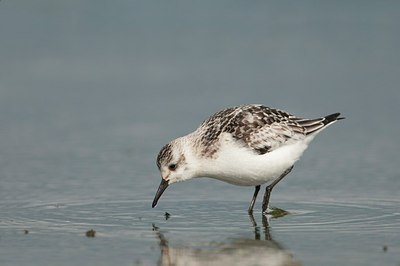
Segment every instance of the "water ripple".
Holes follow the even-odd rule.
[[[151,209],[148,200],[127,200],[116,201],[98,200],[82,202],[40,203],[13,204],[7,205],[3,204],[0,209],[0,230],[8,230],[13,229],[20,230],[29,229],[36,232],[79,233],[90,228],[101,228],[105,236],[122,236],[142,234],[148,232],[152,223],[161,224],[169,230],[211,233],[215,232],[219,233],[246,230],[251,226],[246,211],[247,203],[243,202],[214,201],[165,202],[156,209]],[[289,211],[290,215],[277,219],[270,219],[269,225],[274,232],[303,231],[314,232],[318,231],[355,232],[398,232],[400,228],[400,219],[399,202],[386,200],[374,201],[368,200],[366,205],[363,201],[354,202],[336,202],[332,201],[320,202],[280,202],[279,206]],[[166,206],[172,217],[167,221],[164,216]]]

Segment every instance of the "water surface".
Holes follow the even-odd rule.
[[[400,224],[399,202],[376,200],[367,204],[363,202],[279,202],[280,206],[289,210],[290,214],[278,219],[262,216],[259,212],[249,216],[245,211],[247,203],[238,201],[188,201],[184,202],[168,201],[168,215],[159,210],[149,210],[149,201],[139,201],[130,199],[115,201],[94,200],[83,202],[65,202],[38,204],[9,204],[1,206],[1,218],[0,225],[2,253],[16,256],[2,256],[2,265],[19,264],[29,264],[32,260],[39,264],[52,263],[62,265],[78,264],[93,265],[106,265],[110,263],[148,265],[160,263],[164,265],[301,265],[320,264],[333,265],[349,263],[354,264],[375,265],[379,263],[385,265],[396,265]],[[86,237],[84,233],[91,229],[96,231],[95,239]]]

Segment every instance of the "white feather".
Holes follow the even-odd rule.
[[[215,158],[203,158],[199,160],[197,175],[215,178],[232,184],[244,186],[251,186],[260,185],[278,178],[283,172],[294,164],[300,157],[308,145],[310,139],[306,138],[283,146],[271,152],[261,155],[256,153],[247,147],[237,145],[236,141],[232,140],[230,134],[225,134],[224,139]]]

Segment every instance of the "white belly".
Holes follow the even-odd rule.
[[[212,159],[205,159],[202,163],[202,170],[198,175],[218,179],[232,184],[244,186],[254,186],[263,184],[274,180],[280,176],[283,172],[294,164],[300,157],[307,147],[310,140],[307,139],[283,146],[271,152],[261,155],[254,153],[246,147],[240,147],[236,145],[232,145],[232,142],[226,142],[221,146],[216,158]]]

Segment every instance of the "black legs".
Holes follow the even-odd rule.
[[[255,189],[254,194],[249,207],[248,209],[248,213],[251,214],[253,211],[253,209],[257,196],[260,189],[260,185],[256,185],[258,186],[255,186]]]
[[[263,201],[262,206],[262,210],[264,214],[267,210],[269,202],[270,197],[272,190],[276,184],[282,180],[286,175],[290,173],[294,166],[292,166],[286,170],[275,180],[272,183],[266,187],[266,192],[265,192]],[[253,207],[254,207],[257,196],[260,189],[260,185],[256,185],[258,186],[255,186],[255,189],[252,200],[251,201],[248,209],[248,213],[251,214],[253,213]]]
[[[266,192],[265,192],[263,201],[262,206],[262,210],[264,214],[267,210],[269,202],[270,197],[272,190],[276,184],[282,180],[293,168],[293,166],[292,166],[286,170],[280,177],[275,180],[269,185],[266,188]]]

